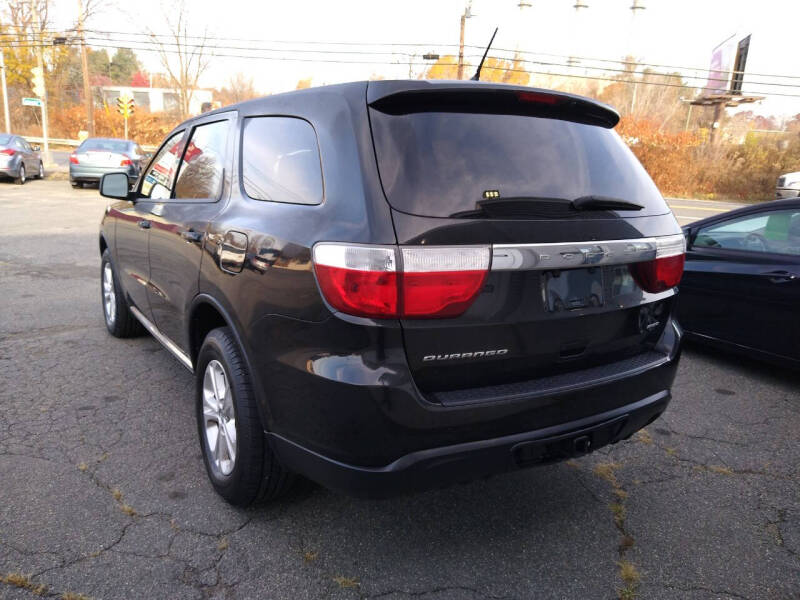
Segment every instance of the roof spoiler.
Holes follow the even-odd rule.
[[[504,114],[552,118],[611,128],[619,122],[620,116],[613,108],[588,98],[549,90],[516,86],[467,82],[395,81],[369,82],[367,93],[367,102],[370,107],[388,114],[399,115],[422,112],[469,112],[487,114]]]

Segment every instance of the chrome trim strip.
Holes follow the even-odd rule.
[[[495,244],[492,248],[492,271],[521,270],[543,270],[573,268],[583,266],[626,264],[656,259],[659,242],[662,244],[683,235],[678,234],[669,236],[619,240],[551,243],[517,244]]]
[[[156,326],[151,322],[135,307],[131,306],[130,309],[132,313],[156,340],[158,341],[184,365],[190,372],[194,372],[193,366],[190,357],[185,353],[173,342],[156,328]]]

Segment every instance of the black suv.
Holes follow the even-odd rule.
[[[568,458],[625,438],[657,418],[667,406],[678,361],[681,332],[672,315],[684,259],[684,237],[651,179],[613,129],[619,117],[611,108],[582,97],[531,88],[471,82],[379,81],[326,86],[253,100],[189,119],[168,135],[131,193],[124,174],[105,175],[100,188],[104,196],[121,199],[107,208],[100,235],[103,308],[109,332],[122,338],[146,329],[196,375],[196,416],[206,467],[215,489],[238,506],[279,495],[297,474],[352,494],[380,496],[441,485]]]

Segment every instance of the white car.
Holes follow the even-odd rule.
[[[787,198],[800,197],[800,171],[782,175],[777,179],[776,192],[776,199],[782,199]]]

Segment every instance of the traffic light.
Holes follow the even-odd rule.
[[[133,98],[126,96],[121,96],[117,98],[117,110],[124,118],[128,118],[134,114],[135,102]]]
[[[42,98],[45,94],[45,87],[44,82],[43,71],[41,67],[35,67],[30,70],[33,75],[31,84],[31,88],[36,96]]]

